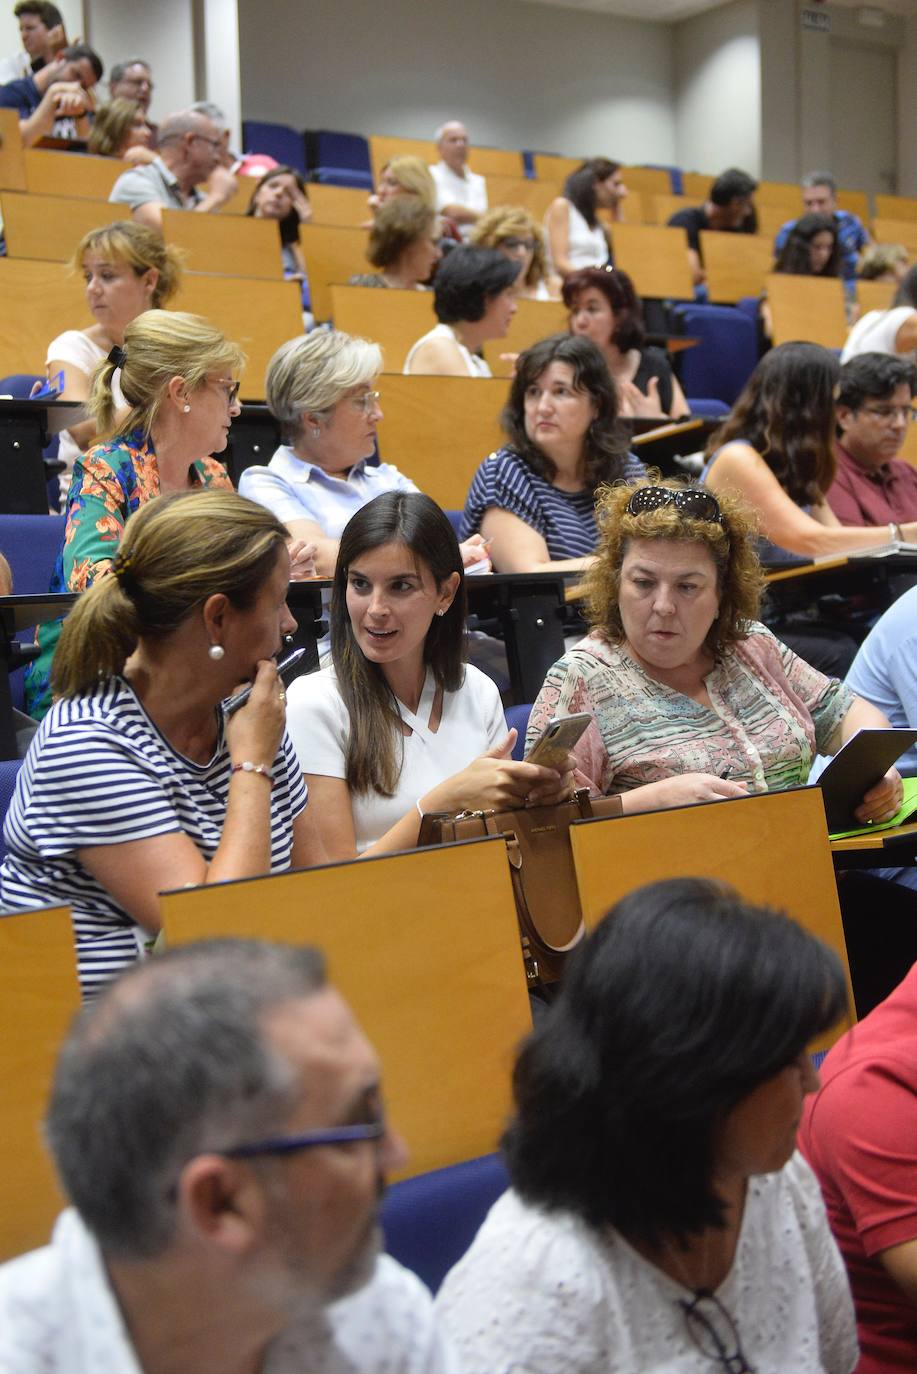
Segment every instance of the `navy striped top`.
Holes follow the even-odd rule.
[[[149,936],[75,858],[77,849],[130,842],[183,830],[209,862],[220,844],[232,771],[221,717],[214,754],[206,764],[197,764],[177,752],[155,726],[127,682],[116,676],[83,695],[58,701],[41,724],[21,768],[3,832],[8,851],[0,870],[0,896],[6,911],[70,904],[74,920],[79,978],[85,995],[96,991],[143,951]],[[271,873],[290,868],[293,819],[306,805],[306,790],[292,744],[285,733],[273,766],[275,785],[271,794]],[[161,872],[162,890],[172,886],[172,874]]]
[[[462,519],[460,539],[465,539],[479,531],[485,512],[490,508],[507,510],[522,520],[544,538],[552,561],[589,556],[595,552],[598,541],[594,494],[588,491],[570,492],[562,491],[534,472],[515,449],[504,447],[487,457],[479,467],[471,483]],[[622,460],[620,477],[629,482],[642,480],[646,475],[644,466],[633,454],[627,453]]]

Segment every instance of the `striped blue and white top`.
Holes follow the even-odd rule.
[[[198,765],[177,752],[154,725],[126,680],[115,676],[84,695],[58,701],[41,724],[21,768],[3,832],[8,852],[0,870],[0,897],[7,911],[66,904],[72,907],[80,982],[85,996],[93,993],[141,954],[149,937],[77,860],[77,849],[116,844],[182,831],[190,837],[208,862],[220,844],[232,771],[221,718],[215,750],[209,762]],[[274,764],[275,785],[271,795],[271,873],[290,868],[294,819],[306,804],[306,790],[292,744],[285,733]],[[165,870],[160,876],[163,891],[171,886],[172,876]]]
[[[570,492],[559,490],[533,471],[516,450],[505,447],[487,457],[479,467],[471,483],[463,514],[460,538],[464,540],[480,530],[485,512],[491,508],[507,510],[523,521],[544,538],[552,561],[583,557],[594,553],[598,542],[594,494],[588,491]],[[627,453],[622,460],[620,477],[629,482],[642,480],[646,475],[644,466],[633,454]]]

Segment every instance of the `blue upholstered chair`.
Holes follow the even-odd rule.
[[[373,182],[367,139],[360,135],[324,130],[306,131],[305,138],[311,178],[316,182],[361,188],[372,190]]]
[[[691,415],[704,418],[719,418],[729,414],[731,408],[723,401],[715,398],[703,397],[687,397],[687,402]]]
[[[257,121],[244,121],[242,127],[243,145],[246,152],[263,154],[273,157],[278,163],[293,167],[305,175],[307,168],[305,139],[302,133],[282,124]]]
[[[686,303],[674,307],[675,317],[681,321],[685,334],[699,338],[700,343],[681,354],[681,384],[686,395],[719,399],[731,407],[757,364],[758,358],[756,327],[746,314],[732,306],[715,306]]]
[[[508,1178],[500,1156],[494,1154],[461,1163],[396,1183],[388,1191],[382,1208],[382,1221],[388,1253],[415,1272],[434,1293],[447,1273],[466,1251],[490,1208],[508,1186]]]
[[[532,708],[532,703],[528,704],[518,704],[506,707],[504,711],[507,729],[517,728],[518,736],[512,754],[513,759],[523,761],[526,734],[529,718]]]

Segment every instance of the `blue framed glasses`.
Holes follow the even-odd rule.
[[[233,1159],[240,1159],[271,1155],[285,1155],[308,1149],[367,1141],[376,1141],[383,1137],[387,1128],[384,1120],[317,1130],[294,1135],[269,1138],[224,1149],[214,1152]]]

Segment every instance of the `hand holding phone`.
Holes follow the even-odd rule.
[[[567,757],[592,720],[592,715],[588,713],[577,713],[570,716],[550,719],[540,737],[525,756],[525,762],[561,769],[566,765]]]

